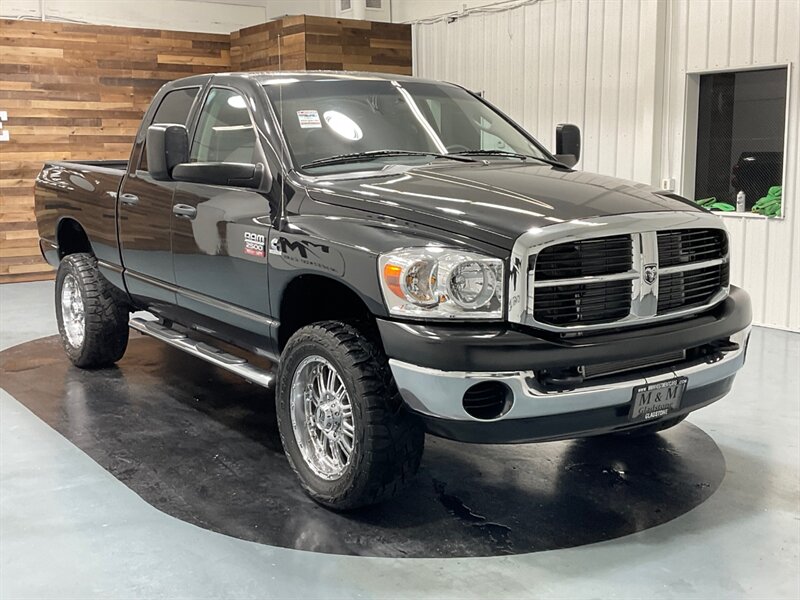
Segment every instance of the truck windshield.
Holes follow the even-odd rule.
[[[424,82],[399,82],[384,80],[342,80],[306,81],[283,79],[266,83],[264,87],[280,121],[294,161],[301,169],[315,174],[362,170],[367,163],[383,165],[393,163],[417,164],[434,160],[444,154],[479,157],[485,152],[487,158],[496,158],[508,154],[519,160],[529,157],[551,161],[551,157],[494,110],[457,86]],[[324,160],[341,156],[345,160]]]

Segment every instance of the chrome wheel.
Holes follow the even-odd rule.
[[[63,280],[61,294],[61,304],[62,320],[65,334],[70,345],[77,349],[81,347],[83,343],[85,334],[85,312],[83,299],[76,278],[71,274],[67,274]]]
[[[304,359],[295,369],[292,380],[290,396],[290,410],[292,431],[305,463],[319,477],[326,480],[338,480],[344,473],[351,459],[355,442],[355,434],[352,407],[344,382],[332,364],[322,356],[312,355]]]

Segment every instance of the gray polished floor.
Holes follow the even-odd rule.
[[[727,471],[719,488],[704,503],[670,522],[615,540],[573,548],[491,558],[395,559],[328,555],[271,547],[230,537],[191,525],[155,509],[3,390],[0,394],[0,598],[385,598],[403,597],[672,598],[800,598],[800,365],[800,334],[755,328],[746,366],[728,398],[692,415],[689,420],[712,437],[724,456]],[[51,283],[0,285],[0,349],[55,333]]]

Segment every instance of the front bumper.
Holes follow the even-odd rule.
[[[509,443],[549,440],[594,435],[643,425],[629,421],[628,415],[635,387],[679,377],[688,379],[679,410],[665,417],[670,418],[690,412],[721,398],[730,390],[735,374],[744,364],[751,317],[749,297],[741,290],[733,288],[730,297],[713,312],[681,323],[594,338],[590,341],[550,341],[517,331],[510,333],[518,341],[510,348],[487,343],[509,332],[487,332],[467,336],[471,348],[452,343],[458,330],[421,326],[415,333],[424,340],[416,354],[422,358],[434,332],[451,343],[438,344],[439,350],[433,365],[406,360],[396,354],[398,340],[387,340],[389,328],[386,321],[379,324],[392,371],[400,393],[408,407],[422,417],[431,433],[462,441],[486,443]],[[737,343],[739,348],[665,366],[610,377],[563,391],[548,391],[537,384],[535,370],[545,367],[600,363],[696,347],[726,338]],[[465,392],[474,385],[486,381],[501,382],[510,389],[512,405],[501,417],[488,420],[477,419],[466,412],[462,404]],[[482,362],[489,366],[482,368],[441,368],[442,364],[478,366]],[[537,356],[520,369],[519,357],[532,354]],[[510,368],[496,368],[505,362]],[[405,333],[414,328],[405,324]],[[525,345],[519,336],[528,338]]]

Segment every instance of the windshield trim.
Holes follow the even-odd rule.
[[[408,91],[396,81],[392,81],[392,83],[397,89],[410,109],[412,113],[436,147],[440,154],[448,154],[447,148],[426,118],[425,118],[416,102]]]
[[[517,122],[496,106],[488,101],[482,96],[458,84],[448,84],[458,87],[495,112],[524,137],[529,141],[548,159],[558,162],[555,156],[540,143],[536,138]]]

